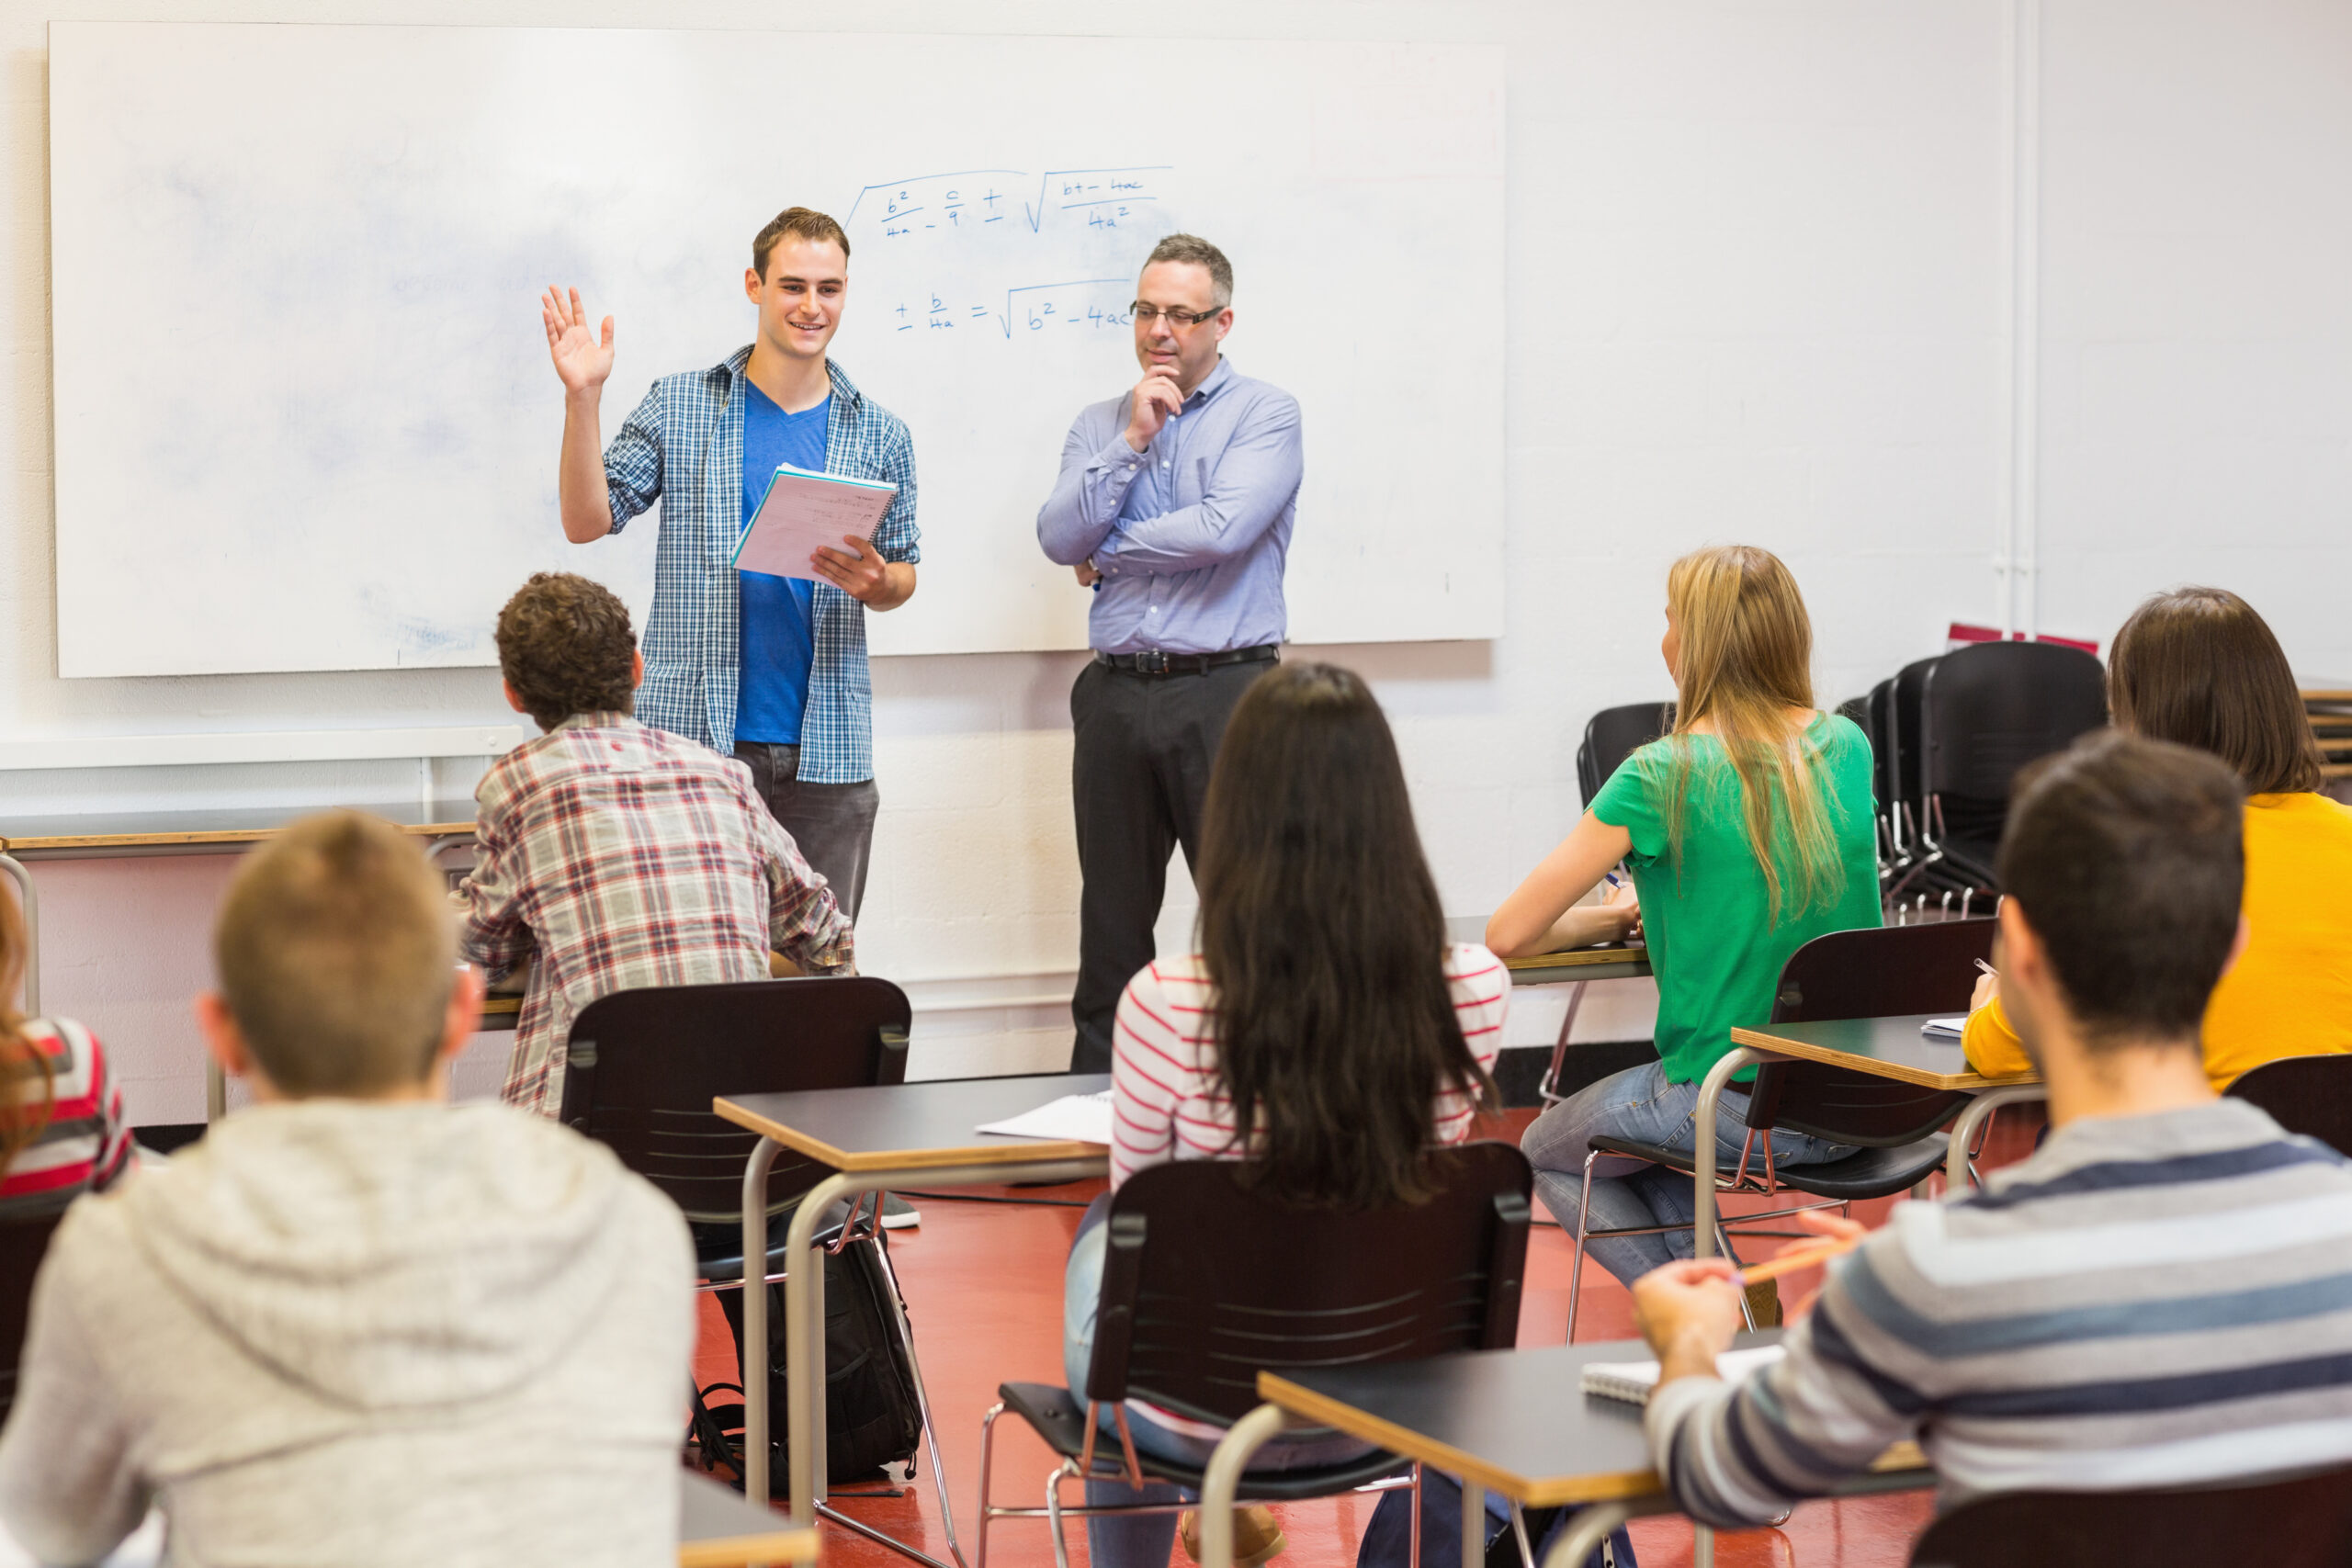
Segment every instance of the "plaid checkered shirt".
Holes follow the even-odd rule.
[[[741,663],[740,588],[732,554],[741,531],[743,407],[738,393],[752,349],[748,344],[718,367],[659,378],[608,446],[604,458],[615,532],[661,499],[655,595],[642,643],[646,667],[635,708],[640,720],[728,754],[733,750]],[[821,580],[812,592],[813,660],[803,722],[798,779],[811,784],[855,783],[873,778],[870,685],[862,603]],[[895,483],[898,492],[876,530],[874,542],[886,561],[920,561],[912,439],[904,423],[862,394],[835,362],[827,361],[832,396],[827,424],[826,471]]]
[[[854,935],[829,889],[754,794],[746,765],[616,713],[582,714],[499,759],[478,787],[478,864],[457,890],[462,953],[495,979],[533,957],[503,1097],[522,1109],[552,1118],[560,1107],[570,1028],[580,1010],[599,996],[631,987],[764,979],[772,947],[810,972],[853,972]]]

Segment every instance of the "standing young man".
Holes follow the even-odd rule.
[[[849,241],[833,219],[793,207],[757,234],[743,289],[759,312],[756,340],[715,367],[660,378],[607,449],[600,442],[600,396],[614,362],[613,318],[592,331],[577,291],[548,290],[541,304],[552,358],[567,399],[559,488],[563,528],[575,544],[604,538],[662,498],[655,596],[643,640],[646,667],[635,714],[640,721],[737,756],[752,767],[756,789],[854,920],[862,901],[878,796],[874,780],[864,611],[896,609],[914,593],[919,554],[912,440],[903,423],[860,391],[826,355],[845,303]],[[850,537],[810,557],[821,582],[736,570],[732,550],[779,464],[895,483],[899,490],[869,547]]]
[[[1037,517],[1042,549],[1095,590],[1089,631],[1094,657],[1072,688],[1074,806],[1082,883],[1080,973],[1073,998],[1075,1072],[1109,1070],[1114,1012],[1125,984],[1152,959],[1168,862],[1176,844],[1194,863],[1201,808],[1217,744],[1240,694],[1276,660],[1287,627],[1283,577],[1303,466],[1299,406],[1286,392],[1237,374],[1219,350],[1233,324],[1231,265],[1213,243],[1179,233],[1157,244],[1143,269],[1133,310],[1136,351],[1144,374],[1133,390],[1080,411],[1066,440],[1058,481]]]

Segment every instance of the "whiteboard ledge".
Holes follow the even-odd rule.
[[[0,740],[0,771],[61,770],[204,764],[488,756],[503,755],[534,733],[519,724],[430,728],[73,737]]]

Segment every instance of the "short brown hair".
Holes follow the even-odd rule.
[[[2235,939],[2244,892],[2243,789],[2235,775],[2209,752],[2102,729],[2022,770],[1996,864],[2000,886],[2019,905],[2048,953],[2058,985],[2092,1046],[2130,1039],[2194,1040]]]
[[[801,206],[787,209],[772,220],[756,234],[752,243],[753,269],[764,283],[768,261],[776,244],[787,235],[813,243],[831,242],[840,247],[845,262],[850,254],[849,239],[840,224],[828,215]]]
[[[413,840],[381,819],[343,810],[307,818],[246,858],[233,877],[217,918],[213,950],[222,997],[256,1063],[272,1085],[289,1097],[378,1095],[417,1084],[427,1076],[442,1040],[457,962],[455,924],[445,884]]]
[[[2134,733],[2210,751],[2235,770],[2251,794],[2312,792],[2321,787],[2323,761],[2287,658],[2270,628],[2243,598],[2224,589],[2191,586],[2155,595],[2138,607],[2116,635],[2109,661],[2109,704],[2116,724]]]
[[[503,674],[537,723],[548,731],[577,714],[632,711],[636,645],[627,606],[605,586],[575,574],[540,572],[530,577],[502,609],[494,633]]]
[[[1159,242],[1147,259],[1145,266],[1161,263],[1197,265],[1206,269],[1212,279],[1214,303],[1220,311],[1230,305],[1233,288],[1233,273],[1228,259],[1217,246],[1198,236],[1182,232],[1169,235]]]

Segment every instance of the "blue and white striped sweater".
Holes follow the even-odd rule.
[[[2227,1100],[2160,1115],[2077,1122],[2052,1134],[2032,1158],[1992,1177],[1986,1191],[1951,1204],[1901,1204],[1887,1227],[1834,1269],[1813,1314],[1789,1333],[1787,1358],[1743,1389],[1692,1378],[1659,1389],[1647,1413],[1653,1453],[1681,1505],[1697,1518],[1725,1525],[1759,1521],[1860,1470],[1894,1440],[1916,1437],[1939,1472],[1945,1501],[2020,1487],[2090,1491],[2204,1481],[2352,1461],[2352,1163],[2312,1140],[2290,1137],[2256,1107]]]

